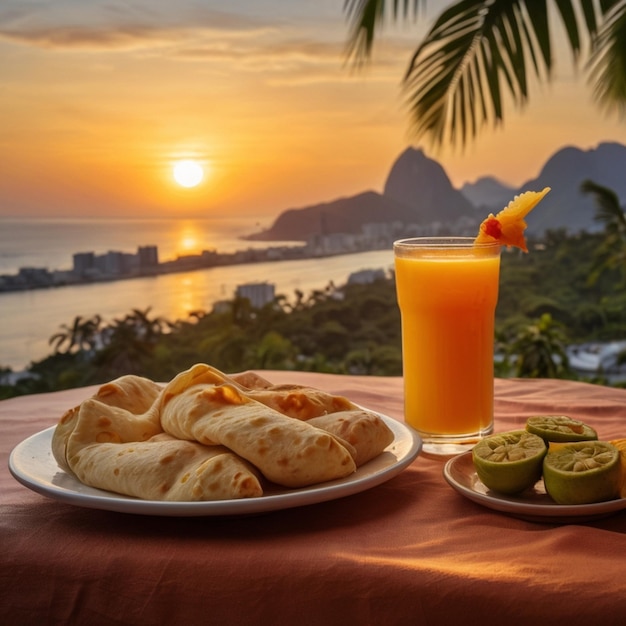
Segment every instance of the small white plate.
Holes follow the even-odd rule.
[[[200,516],[224,516],[257,514],[317,503],[340,498],[367,490],[389,480],[405,469],[420,453],[422,446],[421,438],[411,429],[400,422],[384,415],[379,414],[394,434],[394,440],[383,453],[359,468],[350,477],[298,489],[277,489],[260,497],[231,500],[199,502],[167,502],[138,499],[86,486],[77,479],[59,468],[52,454],[51,441],[55,426],[31,436],[16,446],[10,455],[9,468],[16,480],[36,492],[54,499],[77,506],[135,514],[187,517]]]
[[[481,482],[476,473],[470,451],[446,461],[443,472],[446,481],[456,490],[469,499],[488,508],[530,521],[549,523],[577,523],[601,518],[626,508],[626,497],[598,503],[579,505],[564,505],[556,504],[545,491],[543,480],[538,481],[534,486],[515,496],[508,496],[491,491]]]

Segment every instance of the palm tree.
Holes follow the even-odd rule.
[[[83,320],[82,316],[76,316],[71,326],[64,324],[60,325],[61,330],[50,337],[49,341],[49,345],[54,345],[54,349],[55,353],[63,352],[69,354],[76,345],[79,331],[78,330]]]
[[[549,313],[544,313],[537,321],[521,329],[508,349],[509,356],[514,357],[516,376],[534,378],[563,378],[570,376],[569,360],[565,348],[566,339],[559,326],[552,318]]]
[[[153,344],[164,331],[172,326],[165,318],[158,316],[150,317],[151,307],[148,307],[144,310],[133,308],[130,314],[127,314],[123,320],[116,320],[117,322],[133,328],[138,338]]]
[[[447,143],[464,145],[486,125],[497,126],[504,120],[504,92],[508,93],[515,106],[522,108],[529,98],[529,77],[533,73],[539,81],[549,81],[554,63],[552,11],[560,17],[568,43],[577,64],[585,57],[587,72],[594,82],[593,92],[597,103],[608,112],[615,111],[622,113],[626,110],[626,0],[458,0],[443,10],[414,52],[403,79],[410,108],[414,134],[417,139],[424,137],[437,147]],[[418,16],[428,1],[344,0],[344,7],[351,24],[347,56],[359,67],[370,58],[376,33],[382,28],[385,19],[404,20]]]
[[[62,330],[50,337],[49,341],[49,345],[54,344],[54,349],[56,353],[71,353],[75,347],[79,351],[88,350],[92,350],[96,347],[101,328],[102,318],[98,315],[94,315],[92,318],[86,319],[81,316],[76,316],[71,326],[64,324],[60,325]],[[66,346],[63,351],[62,346]]]
[[[581,191],[586,194],[593,194],[596,204],[596,210],[595,219],[604,223],[606,236],[597,251],[589,280],[593,284],[604,270],[617,269],[622,272],[623,278],[626,285],[626,215],[619,202],[618,195],[613,191],[586,179],[581,185]]]

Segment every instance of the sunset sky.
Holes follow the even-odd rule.
[[[427,146],[417,146],[411,137],[399,83],[419,36],[447,1],[430,0],[428,14],[417,24],[390,25],[377,43],[370,68],[358,73],[346,65],[344,50],[348,31],[342,0],[227,0],[3,0],[0,4],[0,216],[86,216],[191,217],[231,215],[274,216],[287,208],[301,207],[373,189],[381,192],[392,162],[408,146],[422,147],[442,164],[456,187],[490,174],[515,187],[536,176],[546,159],[566,144],[590,149],[602,141],[626,142],[626,122],[602,115],[591,101],[591,91],[583,75],[574,73],[567,53],[562,54],[551,86],[534,86],[529,106],[521,113],[508,109],[504,129],[486,132],[465,151],[435,153]],[[205,170],[199,185],[187,188],[175,182],[172,171],[176,160],[196,160]]]

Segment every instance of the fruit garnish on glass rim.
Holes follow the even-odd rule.
[[[491,214],[481,223],[478,235],[475,240],[475,244],[497,242],[508,247],[515,246],[527,253],[526,240],[524,234],[527,225],[523,218],[537,205],[550,190],[549,186],[538,192],[528,191],[517,196],[503,209],[496,215]]]

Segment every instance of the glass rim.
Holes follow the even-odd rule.
[[[472,248],[481,249],[491,249],[500,248],[501,244],[497,241],[483,242],[475,242],[476,237],[468,236],[425,236],[421,237],[406,238],[394,241],[393,248],[406,249],[468,249]]]

